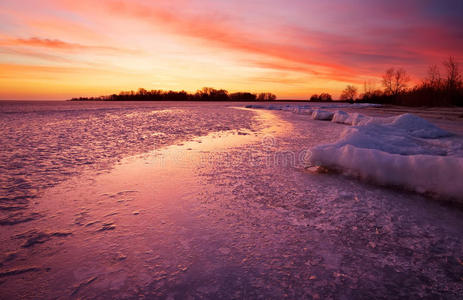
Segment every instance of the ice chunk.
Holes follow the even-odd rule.
[[[391,125],[397,128],[407,131],[411,135],[416,137],[425,138],[433,138],[446,137],[452,134],[439,128],[433,124],[415,115],[411,114],[404,114],[399,116],[392,119]]]
[[[333,117],[332,122],[345,124],[346,121],[349,116],[349,114],[343,111],[338,110],[338,111],[335,112]]]
[[[343,111],[336,111],[333,117],[332,122],[345,124],[350,125],[364,125],[368,123],[372,120],[372,118],[358,113],[347,113]]]
[[[452,136],[452,134],[439,128],[433,124],[427,121],[422,118],[412,114],[405,114],[394,117],[384,118],[375,118],[356,113],[347,113],[343,111],[336,111],[332,120],[333,122],[357,126],[362,125],[375,124],[390,125],[398,129],[406,131],[411,136],[422,138],[435,138]]]
[[[421,193],[426,192],[434,193],[447,197],[463,200],[463,181],[458,179],[463,178],[463,140],[459,138],[446,138],[452,135],[421,118],[410,114],[389,118],[369,118],[365,125],[350,127],[344,132],[340,140],[336,143],[314,147],[310,159],[312,165],[321,166],[334,169],[385,185],[401,186]],[[341,119],[346,116],[339,112],[336,117]],[[351,119],[361,119],[357,116]],[[460,149],[459,153],[454,149]]]
[[[339,147],[320,147],[312,153],[311,162],[331,168],[340,169],[364,179],[372,180],[381,184],[390,185],[401,186],[421,193],[426,192],[430,192],[457,199],[462,200],[463,192],[463,183],[457,179],[463,177],[463,159],[456,157],[450,157],[430,155],[410,155],[406,156],[397,154],[393,154],[374,149],[360,148],[349,145]]]
[[[312,117],[315,120],[326,120],[331,121],[334,115],[334,113],[333,112],[321,110],[318,109],[314,111],[313,110]]]
[[[358,125],[362,125],[367,124],[372,120],[372,118],[358,113],[353,113],[351,114],[350,114],[345,123],[349,125],[354,125],[354,126]]]

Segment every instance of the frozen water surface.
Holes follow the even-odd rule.
[[[105,170],[111,167],[114,162],[126,156],[145,152],[183,140],[217,131],[241,128],[250,128],[251,122],[250,117],[251,113],[238,113],[234,110],[228,110],[206,103],[202,105],[157,103],[144,102],[136,103],[71,102],[65,103],[35,102],[1,102],[0,107],[0,143],[2,147],[0,154],[0,225],[8,225],[28,221],[37,217],[22,211],[44,188],[51,187],[84,170]]]
[[[76,141],[67,140],[62,142],[88,147],[88,152],[108,152],[111,159],[95,159],[95,167],[70,168],[75,175],[68,175],[57,157],[58,180],[41,179],[34,172],[41,169],[39,159],[31,164],[30,186],[22,192],[34,195],[21,210],[32,216],[30,220],[2,226],[0,238],[2,256],[0,262],[0,298],[22,298],[36,299],[67,298],[253,299],[310,298],[318,299],[427,298],[459,299],[463,294],[463,219],[461,210],[417,194],[370,184],[337,174],[316,172],[306,169],[312,148],[322,144],[332,144],[339,140],[347,126],[331,122],[312,120],[309,115],[288,112],[229,108],[225,104],[193,105],[180,107],[170,104],[108,105],[115,106],[109,116],[108,124],[99,136],[107,147],[101,151],[93,138],[78,139],[82,130],[71,120],[80,120],[79,114],[100,114],[96,110],[71,112],[69,117],[62,117],[63,111],[43,113],[43,120],[31,111],[34,126],[28,125],[24,117],[15,119],[20,126],[4,125],[8,130],[27,135],[21,128],[32,128],[37,135],[47,131],[42,124],[56,113],[65,125],[56,126],[58,132],[67,130]],[[117,134],[131,141],[129,130],[145,135],[152,130],[134,127],[154,126],[156,145],[165,141],[166,146],[152,148],[135,138],[128,144],[115,142]],[[107,118],[99,115],[85,120],[87,127],[96,130]],[[129,117],[134,114],[139,121],[123,133]],[[15,204],[6,192],[3,201],[6,208]],[[18,175],[9,172],[5,178],[14,180]],[[34,149],[24,149],[25,153],[36,153]],[[7,151],[2,151],[3,157],[10,157]],[[50,183],[49,189],[39,185]],[[167,115],[158,120],[158,113]]]

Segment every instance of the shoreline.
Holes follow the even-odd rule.
[[[450,298],[458,296],[460,283],[453,279],[459,275],[458,263],[463,257],[462,212],[417,194],[386,188],[334,174],[313,173],[305,168],[305,151],[314,146],[334,142],[339,139],[345,126],[311,120],[306,116],[277,111],[256,111],[259,128],[254,130],[222,131],[123,159],[107,172],[98,173],[88,172],[47,190],[34,204],[34,211],[42,216],[36,220],[5,228],[0,236],[4,252],[8,254],[0,269],[4,281],[0,286],[3,295],[28,298],[72,297],[109,298],[118,296],[162,298],[170,296],[180,298],[273,298],[336,297],[340,295],[356,298],[394,297],[399,294],[414,297],[428,293]]]
[[[0,103],[4,102],[28,102],[32,103],[49,102],[78,102],[99,103],[103,102],[114,103],[126,103],[135,102],[133,103],[154,102],[189,103],[229,103],[266,104],[290,103],[311,104],[317,105],[326,104],[338,104],[342,103],[347,104],[377,104],[383,107],[407,108],[424,109],[446,108],[450,109],[454,108],[463,110],[463,106],[449,105],[437,105],[433,106],[425,105],[406,105],[388,104],[384,104],[361,101],[348,101],[344,100],[322,101],[309,101],[305,99],[283,99],[259,101],[259,100],[254,101],[244,100],[228,100],[224,101],[216,100],[189,100],[191,101],[183,100],[81,100],[59,99],[55,99],[51,100],[47,99],[22,99],[18,100],[4,99],[0,99]]]

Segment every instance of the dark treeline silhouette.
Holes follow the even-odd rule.
[[[316,94],[312,95],[309,100],[311,102],[328,102],[333,101],[332,96],[330,94],[326,93],[321,93],[320,95]]]
[[[414,87],[408,88],[410,77],[404,69],[400,68],[399,69],[391,68],[386,71],[382,78],[382,85],[384,89],[376,89],[372,82],[365,82],[364,87],[364,93],[357,98],[357,88],[349,84],[341,95],[341,100],[352,102],[362,102],[410,106],[463,106],[463,78],[458,64],[454,58],[452,57],[443,62],[444,72],[442,76],[440,68],[434,65],[429,68],[427,77],[420,83]]]
[[[276,100],[276,96],[271,93],[264,93],[256,94],[245,92],[230,93],[227,91],[222,89],[218,90],[213,88],[206,87],[193,94],[183,91],[173,91],[153,90],[149,91],[140,87],[137,92],[133,91],[123,91],[117,94],[95,97],[83,97],[70,99],[72,101],[271,101]]]

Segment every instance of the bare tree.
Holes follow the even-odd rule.
[[[449,57],[449,59],[443,62],[445,69],[446,67],[447,75],[446,82],[446,86],[449,91],[453,91],[458,89],[462,87],[462,77],[461,73],[459,69],[459,65],[456,61],[454,57]]]
[[[386,71],[386,72],[383,76],[382,82],[385,88],[385,93],[388,95],[397,96],[405,91],[406,91],[410,78],[406,71],[402,68],[397,69],[391,68]]]
[[[273,101],[277,99],[275,98],[277,98],[275,94],[271,93],[261,93],[257,96],[257,100],[260,101]]]
[[[347,100],[352,101],[356,98],[358,90],[355,86],[350,85],[349,84],[343,92],[342,92],[341,96],[341,100]]]
[[[369,81],[364,81],[364,94],[372,94],[376,89],[376,82],[373,80],[367,80]]]
[[[436,90],[440,89],[442,85],[442,80],[441,76],[440,71],[437,65],[433,65],[429,67],[428,71],[428,75],[424,82],[425,85]]]

